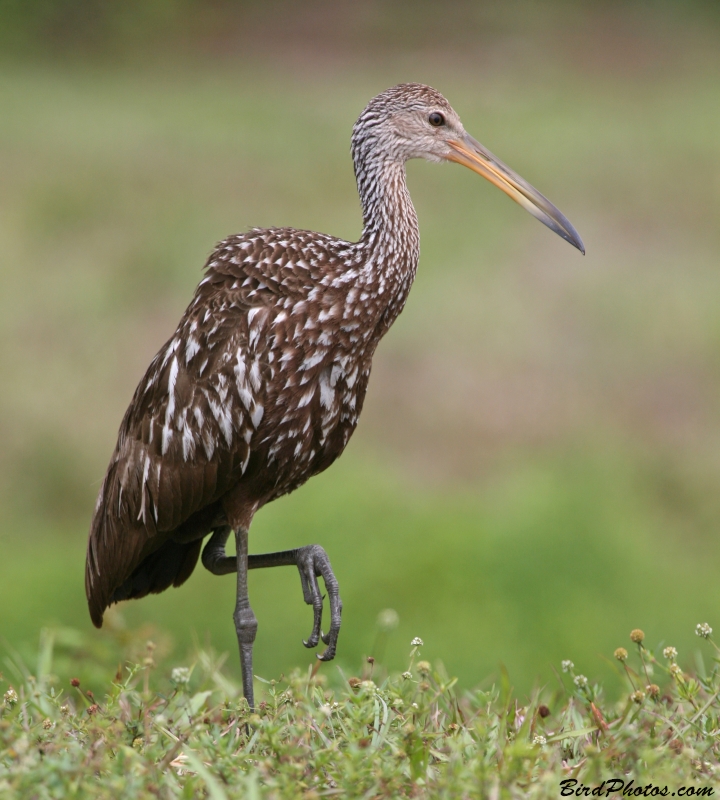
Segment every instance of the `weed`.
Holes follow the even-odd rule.
[[[220,800],[233,798],[404,797],[553,797],[571,789],[624,786],[711,789],[717,772],[720,704],[719,650],[707,625],[701,635],[713,647],[711,673],[691,675],[678,667],[675,647],[665,647],[660,662],[635,630],[631,637],[639,649],[633,657],[619,647],[629,693],[618,702],[605,701],[602,691],[565,660],[557,689],[540,688],[524,699],[515,697],[505,676],[499,687],[459,694],[442,667],[419,659],[423,641],[413,638],[408,670],[376,683],[369,678],[344,678],[331,688],[327,676],[311,669],[274,680],[258,679],[262,688],[257,709],[251,712],[235,683],[222,672],[222,660],[206,650],[197,651],[190,666],[158,667],[154,643],[146,642],[140,663],[122,665],[101,699],[74,677],[62,690],[48,670],[42,677],[25,674],[21,681],[4,687],[0,715],[0,796],[31,798],[204,797]],[[45,666],[52,665],[52,636],[43,635]],[[127,646],[138,654],[137,642]]]

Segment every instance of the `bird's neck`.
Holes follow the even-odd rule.
[[[381,243],[396,242],[411,246],[419,240],[418,221],[406,184],[405,164],[392,160],[374,162],[364,165],[357,170],[357,184],[362,205],[364,226],[361,241],[367,246],[376,246]]]
[[[374,272],[389,295],[402,294],[403,304],[415,274],[419,257],[419,231],[417,217],[406,184],[405,165],[394,160],[379,161],[362,164],[356,171],[358,189],[362,204],[364,227],[358,246],[363,252],[365,265]]]

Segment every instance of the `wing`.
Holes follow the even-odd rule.
[[[86,564],[86,591],[92,620],[99,628],[105,608],[116,599],[115,593],[142,562],[163,546],[172,546],[168,535],[195,513],[215,502],[241,478],[248,464],[254,434],[264,414],[264,399],[271,368],[268,362],[268,326],[289,288],[258,271],[262,246],[241,235],[222,242],[207,264],[207,275],[200,285],[176,332],[155,357],[136,390],[120,428],[117,444],[99,493],[91,525]],[[168,558],[175,561],[165,579],[139,594],[166,589],[173,582],[178,585],[189,576],[198,558],[199,542],[168,554]]]

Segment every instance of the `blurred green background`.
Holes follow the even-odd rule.
[[[491,678],[503,663],[520,692],[551,679],[561,658],[571,658],[580,672],[612,681],[611,653],[635,626],[646,630],[648,644],[672,643],[691,659],[697,621],[719,625],[720,499],[720,17],[715,5],[686,2],[265,2],[0,0],[0,637],[23,653],[33,652],[41,625],[69,625],[98,638],[87,617],[83,586],[84,549],[91,510],[126,406],[150,359],[175,328],[215,241],[250,226],[289,225],[356,239],[361,222],[349,153],[351,125],[370,97],[398,81],[428,82],[448,96],[470,132],[555,202],[574,223],[588,246],[585,259],[479,177],[457,167],[411,162],[407,172],[422,231],[422,262],[407,308],[378,350],[363,418],[346,454],[331,470],[258,514],[250,538],[254,553],[314,542],[325,545],[340,581],[345,607],[338,662],[346,673],[357,672],[363,656],[374,652],[390,669],[403,668],[412,636],[425,639],[424,658],[441,659],[466,687]],[[152,621],[171,634],[179,661],[196,638],[237,656],[232,620],[234,581],[198,570],[184,587],[119,608],[126,626]],[[294,569],[251,572],[251,597],[259,622],[255,672],[268,678],[315,658],[301,643],[312,623]],[[376,618],[386,607],[397,610],[401,625],[385,640],[377,641]]]

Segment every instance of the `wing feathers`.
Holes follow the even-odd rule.
[[[249,460],[252,435],[262,415],[264,386],[268,368],[258,363],[267,344],[266,325],[269,313],[253,314],[252,344],[249,333],[248,313],[252,307],[227,289],[231,277],[216,274],[213,281],[201,284],[176,333],[154,359],[136,391],[120,428],[116,449],[101,488],[91,526],[86,566],[86,589],[92,620],[99,627],[105,607],[116,600],[161,590],[185,581],[196,564],[199,545],[181,551],[170,544],[172,533],[199,510],[217,501],[242,475]],[[241,382],[237,374],[251,376]]]

